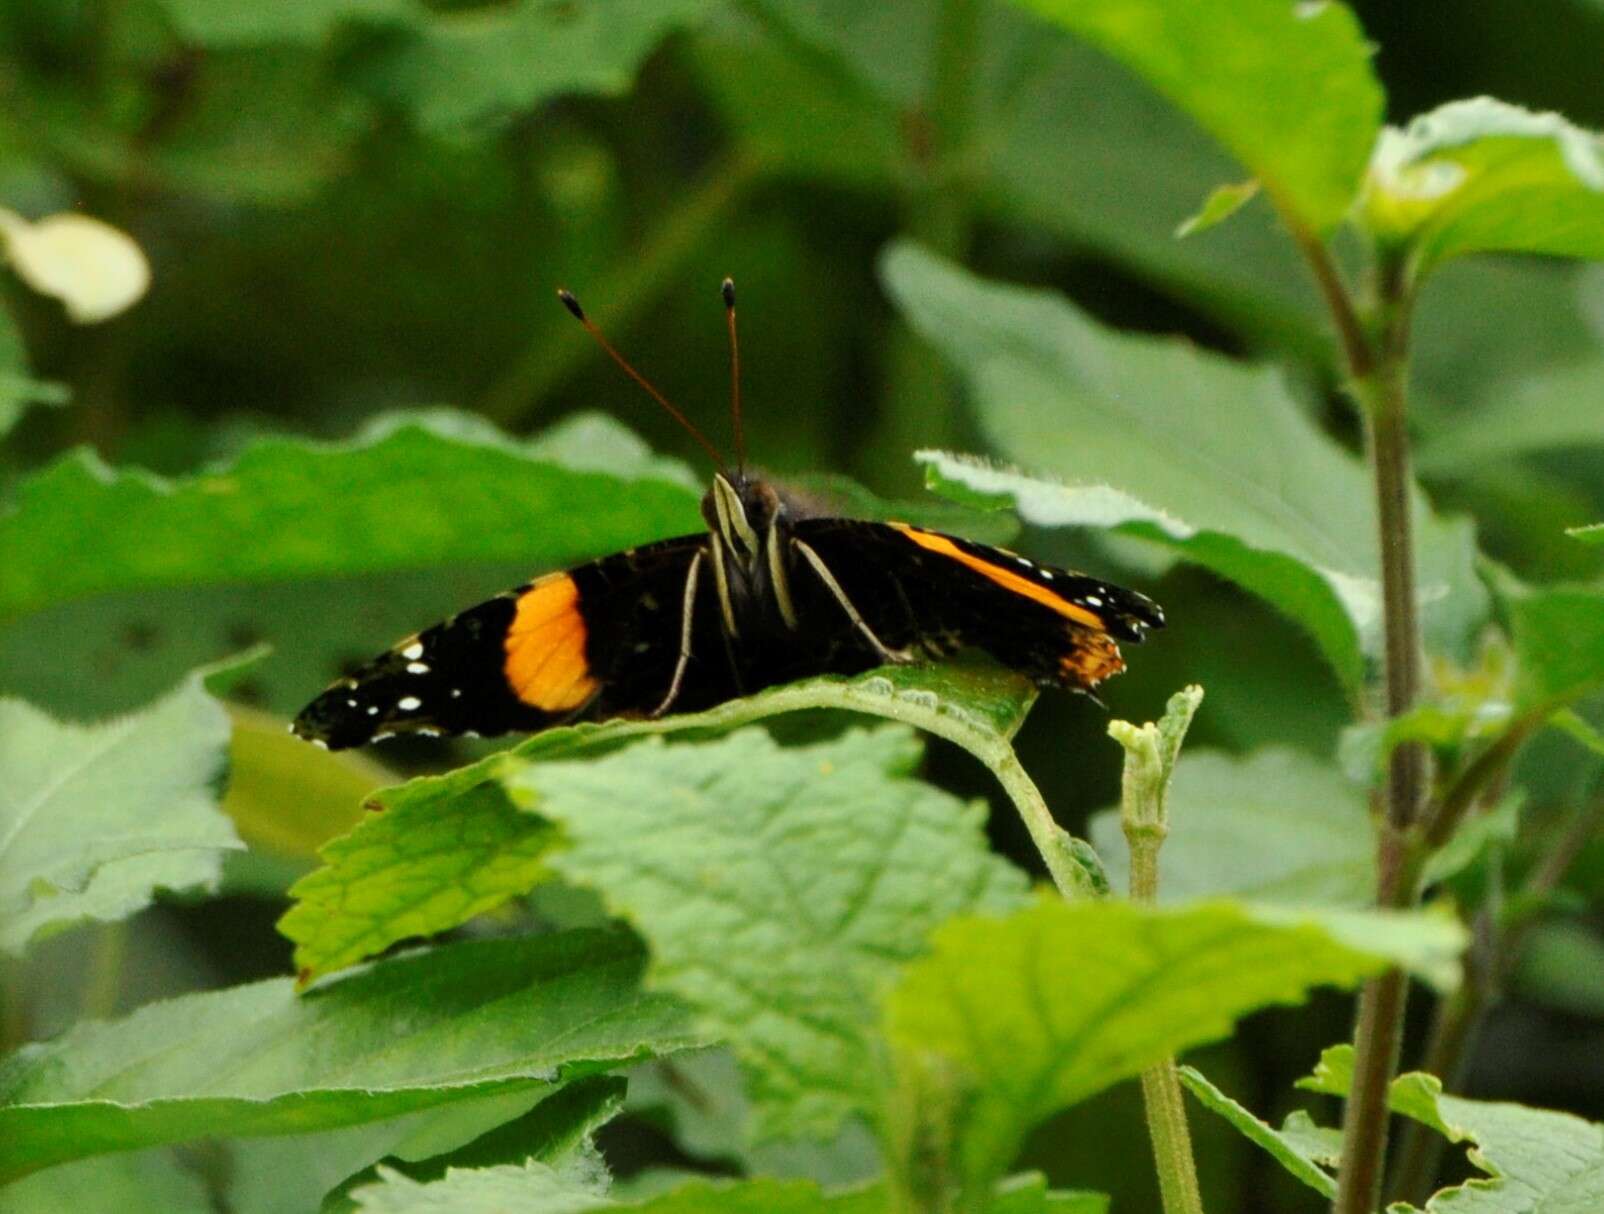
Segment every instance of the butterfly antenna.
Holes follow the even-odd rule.
[[[727,464],[721,453],[689,419],[623,357],[589,318],[574,295],[565,288],[558,288],[557,295],[566,308],[619,367],[667,411],[707,452],[721,469]]]
[[[721,294],[725,304],[731,363],[731,414],[738,469],[744,474],[746,462],[746,449],[741,404],[740,381],[740,360],[737,330],[735,286],[732,278],[726,276],[721,285]]]

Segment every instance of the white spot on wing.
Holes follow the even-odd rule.
[[[407,672],[416,675],[428,674],[430,668],[426,663],[415,661],[409,663],[406,668]]]
[[[1083,601],[1088,606],[1096,608],[1103,606],[1103,600],[1097,596],[1093,595],[1087,595]]]
[[[372,716],[378,715],[379,711],[378,706],[369,706],[367,710],[367,715]]]
[[[423,655],[424,647],[421,642],[413,642],[401,651],[401,655],[410,661],[418,659]]]
[[[402,711],[414,711],[418,709],[422,706],[422,702],[418,697],[412,696],[404,696],[397,703],[397,708]]]

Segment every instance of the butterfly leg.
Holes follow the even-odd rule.
[[[846,613],[853,625],[867,640],[884,662],[891,664],[905,664],[915,660],[915,655],[909,650],[893,650],[883,643],[864,620],[818,553],[805,541],[795,539],[794,543],[797,550],[805,558]]]
[[[682,624],[680,650],[669,688],[663,700],[649,715],[649,719],[656,719],[667,713],[679,694],[687,667],[692,654],[692,643],[695,599],[699,575],[704,553],[699,550],[693,555],[686,579],[682,611]]]

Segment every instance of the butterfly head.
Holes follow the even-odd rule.
[[[765,543],[786,509],[774,486],[738,471],[722,470],[714,474],[712,486],[702,501],[702,513],[709,527],[723,542],[737,562],[753,567],[767,559]]]

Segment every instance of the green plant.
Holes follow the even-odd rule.
[[[1604,591],[1598,582],[1604,475],[1572,451],[1598,446],[1599,284],[1556,260],[1604,258],[1604,141],[1573,123],[1480,97],[1393,127],[1360,20],[1346,5],[1262,0],[946,0],[427,5],[406,0],[246,7],[196,0],[8,12],[0,201],[31,214],[78,196],[143,243],[156,270],[148,298],[93,343],[20,288],[0,320],[0,1047],[0,1210],[694,1211],[1100,1211],[1222,1209],[1566,1211],[1604,1204],[1597,1102],[1576,1115],[1461,1096],[1477,1030],[1507,990],[1604,1017],[1597,958]],[[855,425],[853,481],[818,483],[857,512],[1008,540],[1157,581],[1174,625],[1109,691],[1114,723],[1048,704],[1016,676],[969,660],[795,683],[688,716],[563,727],[505,745],[330,756],[284,735],[282,721],[346,662],[526,574],[698,527],[702,477],[607,415],[546,411],[615,390],[541,295],[561,276],[641,343],[677,398],[696,382],[671,352],[717,353],[718,325],[640,318],[682,271],[711,287],[726,269],[761,285],[746,309],[754,446],[783,465],[830,463]],[[1268,1102],[1346,1025],[1308,995],[1359,988],[1356,1041],[1328,1048],[1304,1088],[1345,1102],[1341,1129],[1294,1110],[1278,1128],[1226,1093],[1252,1087]],[[128,300],[134,254],[118,243],[120,294],[90,259],[17,270],[67,300]],[[1420,1069],[1399,1075],[1404,1012],[1413,986],[1435,1000]],[[894,311],[817,307],[876,273]],[[861,362],[884,399],[812,405]],[[1155,1168],[1112,1101],[1139,1079]],[[1176,1067],[1252,1014],[1272,1031]],[[1477,1175],[1440,1187],[1444,1148],[1461,1142]],[[221,374],[244,396],[227,410],[194,392]],[[1237,1134],[1292,1177],[1265,1188]],[[1097,1117],[1116,1125],[1119,1147],[1094,1156]],[[912,465],[944,502],[909,500]],[[291,306],[224,307],[252,290]],[[1183,1089],[1219,1119],[1187,1120]],[[33,231],[0,210],[13,245]],[[676,159],[680,128],[706,143]]]

